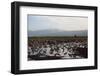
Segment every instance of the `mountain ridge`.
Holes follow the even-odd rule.
[[[34,36],[75,36],[73,35],[80,36],[87,36],[87,32],[89,31],[85,30],[81,30],[73,31],[68,31],[55,29],[50,29],[48,30],[47,28],[46,30],[42,30],[32,31],[28,31],[28,35],[29,37]]]

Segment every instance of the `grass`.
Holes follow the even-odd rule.
[[[41,37],[28,37],[28,40],[80,40],[81,41],[86,40],[87,42],[87,37],[85,36],[76,36],[78,37],[70,36],[44,36],[46,37],[43,36]]]

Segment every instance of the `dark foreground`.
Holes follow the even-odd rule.
[[[29,37],[28,40],[28,60],[47,60],[62,59],[79,59],[88,58],[88,49],[87,51],[88,47],[87,42],[87,37]]]

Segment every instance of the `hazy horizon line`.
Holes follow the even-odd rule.
[[[84,30],[88,31],[88,29],[83,29],[85,30],[81,29],[83,30],[68,30],[56,29],[43,29],[41,30],[27,30],[30,31],[40,31],[49,30],[53,30],[64,31],[86,31]]]

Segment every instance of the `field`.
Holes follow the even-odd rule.
[[[43,37],[45,36],[41,37],[28,37],[28,40],[62,40],[75,41],[73,40],[82,41],[87,41],[87,37],[85,36],[80,36],[76,37],[70,36],[71,37],[67,36],[61,36],[63,37],[57,36],[59,37],[55,36],[57,37],[51,36],[53,37],[49,36],[45,37],[47,36]]]
[[[78,57],[78,59],[82,58],[80,59],[84,58],[88,58],[88,50],[87,50],[88,48],[87,37],[83,36],[85,37],[80,36],[79,38],[79,36],[75,36],[67,37],[66,36],[60,37],[61,36],[57,37],[58,36],[54,37],[55,36],[51,37],[46,37],[47,36],[43,37],[28,37],[28,60],[45,60],[60,59],[77,59]]]

